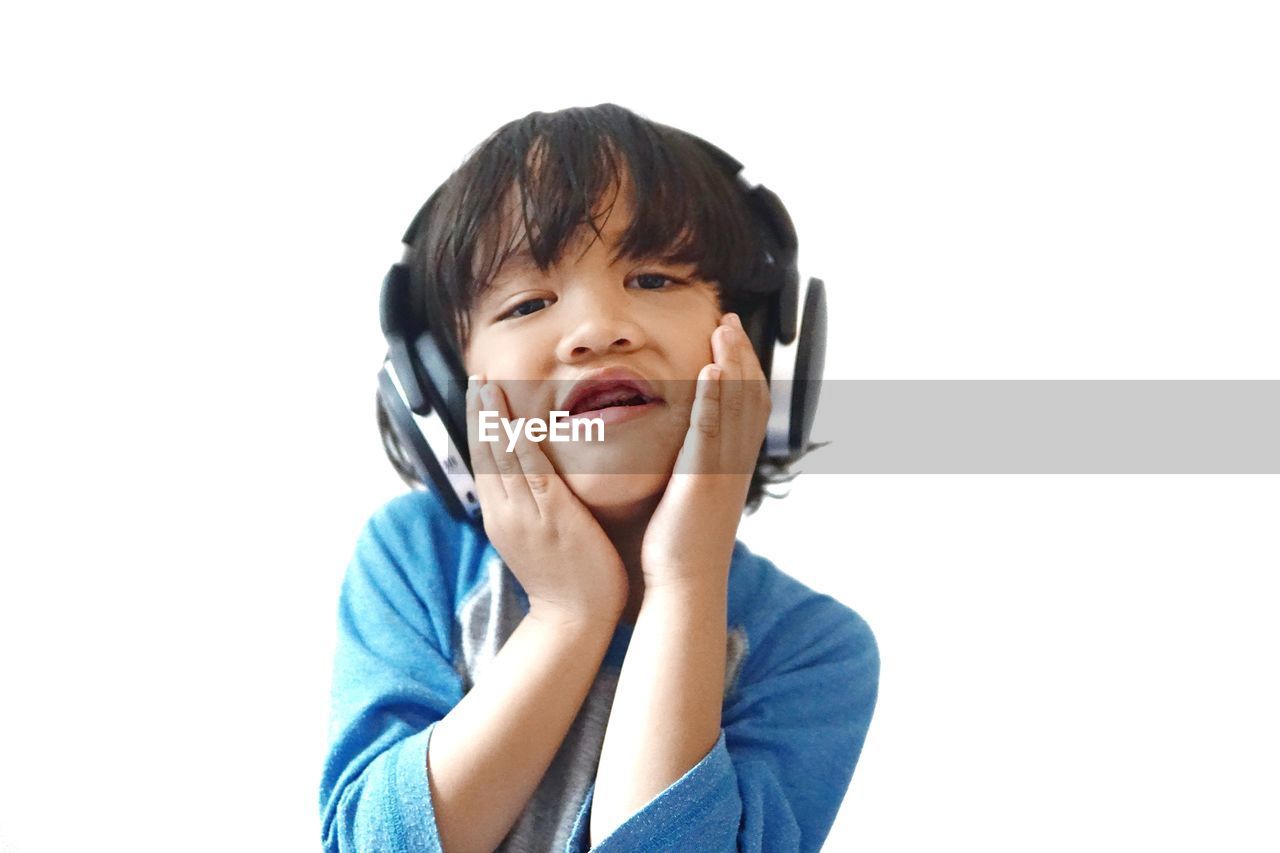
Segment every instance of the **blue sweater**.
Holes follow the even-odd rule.
[[[527,595],[480,530],[454,520],[429,492],[413,492],[393,499],[366,522],[340,594],[328,751],[319,794],[325,851],[441,851],[427,776],[427,747],[434,727],[462,698],[528,611]],[[720,739],[702,760],[591,849],[601,851],[819,851],[851,781],[876,702],[879,667],[878,649],[868,625],[852,610],[828,596],[816,593],[736,542],[730,567],[725,686]],[[611,702],[633,628],[620,622],[588,696],[541,783],[499,850],[586,852],[593,787]]]

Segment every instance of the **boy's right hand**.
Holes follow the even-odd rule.
[[[615,626],[627,604],[628,590],[627,574],[617,550],[591,513],[571,491],[536,443],[528,440],[521,431],[513,452],[507,452],[505,430],[498,430],[498,442],[479,441],[479,410],[497,411],[501,420],[511,417],[504,392],[498,385],[475,376],[468,378],[467,415],[471,461],[486,534],[527,593],[531,616],[565,624]]]

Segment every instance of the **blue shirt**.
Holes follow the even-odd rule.
[[[319,793],[325,851],[375,851],[382,853],[441,850],[427,775],[427,747],[435,724],[459,702],[529,609],[527,596],[480,529],[454,520],[429,492],[413,492],[393,499],[366,522],[340,593],[328,750]],[[821,849],[851,780],[876,703],[879,669],[878,647],[864,619],[832,597],[818,594],[736,542],[730,566],[725,684],[720,738],[704,758],[591,849],[601,851],[815,851]],[[587,851],[594,778],[614,692],[633,628],[620,622],[587,698],[544,778],[499,850]]]

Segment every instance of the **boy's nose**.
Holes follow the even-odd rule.
[[[582,306],[561,339],[557,348],[557,354],[560,360],[566,363],[576,362],[590,357],[613,352],[629,352],[642,346],[645,342],[643,331],[635,321],[627,315],[625,306],[614,300],[591,300]]]

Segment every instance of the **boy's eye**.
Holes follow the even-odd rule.
[[[640,273],[631,277],[628,284],[643,290],[661,290],[676,286],[687,284],[686,280],[660,273]],[[497,318],[498,321],[526,316],[536,313],[555,301],[544,297],[521,302]]]
[[[548,303],[549,305],[550,300],[543,298],[528,300],[519,304],[499,318],[501,320],[510,317],[520,317],[528,315],[542,309],[540,303]]]
[[[684,282],[667,275],[656,273],[642,273],[637,275],[633,278],[639,289],[650,290],[660,289],[668,282],[675,284],[680,284]]]

